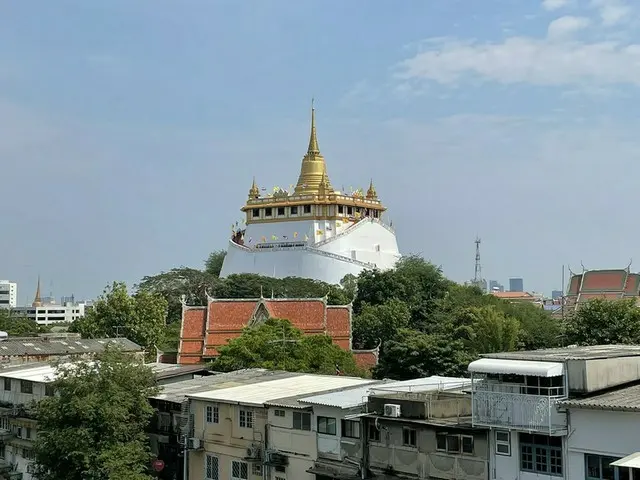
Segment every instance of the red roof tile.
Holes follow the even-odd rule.
[[[601,271],[589,271],[584,273],[581,290],[584,291],[622,291],[624,287],[627,271],[623,270],[603,270]]]
[[[326,331],[326,323],[325,319],[326,305],[323,300],[312,299],[310,300],[266,300],[265,304],[271,314],[272,318],[288,319],[292,325],[304,331],[310,330],[321,331]]]
[[[368,371],[377,365],[378,361],[378,356],[377,351],[373,350],[369,351],[355,351],[353,352],[356,363],[359,367]]]

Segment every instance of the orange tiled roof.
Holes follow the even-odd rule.
[[[351,350],[351,323],[352,319],[351,306],[328,306],[325,299],[210,299],[207,307],[183,307],[178,363],[199,363],[218,354],[218,347],[226,344],[229,340],[240,336],[244,328],[253,322],[271,318],[281,318],[289,320],[293,326],[308,334],[326,334],[332,337],[334,343],[346,350]]]
[[[493,295],[499,298],[506,299],[529,299],[533,300],[534,298],[530,293],[526,292],[492,292]]]

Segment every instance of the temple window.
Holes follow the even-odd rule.
[[[353,215],[353,207],[347,207],[347,214],[349,215]]]
[[[379,212],[378,210],[374,210],[373,214],[374,218],[379,218]]]
[[[298,207],[296,206],[292,206],[290,210],[291,215],[297,215],[298,213]]]
[[[304,205],[304,213],[306,214],[310,214],[311,212],[311,205]]]
[[[252,215],[255,219],[256,218],[260,216],[260,209],[253,209],[252,211]]]
[[[338,205],[338,214],[343,214],[344,212],[344,207],[342,205]]]
[[[285,208],[283,207],[279,207],[277,210],[277,215],[280,216],[284,216],[285,214]]]
[[[265,208],[265,216],[270,217],[272,216],[272,208]]]

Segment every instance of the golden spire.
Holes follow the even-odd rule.
[[[253,182],[248,195],[249,199],[254,199],[259,198],[259,189],[256,183],[255,178],[254,176],[253,178]]]
[[[38,276],[37,288],[34,300],[32,304],[33,307],[38,307],[42,306],[41,296],[40,289],[40,276]]]
[[[326,166],[324,158],[320,152],[317,139],[315,120],[315,110],[312,99],[311,120],[311,129],[308,150],[302,161],[301,170],[297,184],[294,190],[295,194],[303,194],[316,195],[320,193],[322,185],[323,193],[333,193],[333,189],[331,186],[326,170]]]
[[[369,188],[368,189],[366,195],[366,199],[373,200],[377,200],[377,193],[375,188],[373,184],[373,180],[371,179]]]

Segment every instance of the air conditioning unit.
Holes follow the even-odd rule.
[[[248,447],[246,451],[246,458],[249,459],[260,459],[261,457],[261,450],[259,446],[253,445],[249,447]]]
[[[396,418],[401,416],[401,406],[397,404],[385,404],[384,407],[384,416],[389,417],[394,417]]]
[[[192,450],[197,450],[203,447],[202,444],[201,440],[198,438],[193,437],[187,439],[187,449]]]

